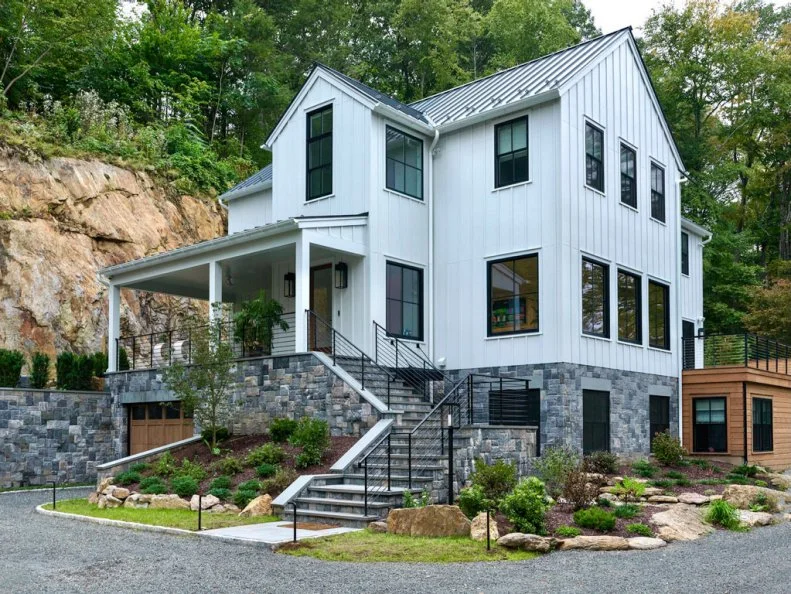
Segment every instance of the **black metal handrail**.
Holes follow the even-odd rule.
[[[791,355],[791,346],[776,340],[749,333],[739,334],[711,334],[682,338],[682,365],[685,370],[718,367],[743,367],[791,375],[791,366],[789,362]]]
[[[311,310],[306,310],[308,339],[308,350],[329,353],[332,357],[333,365],[339,365],[360,382],[362,389],[371,388],[374,393],[379,392],[378,388],[384,387],[388,406],[390,409],[391,391],[391,386],[396,380],[396,375],[392,372],[379,364],[351,341],[338,331],[328,322]],[[385,386],[380,386],[383,381]]]
[[[120,371],[161,368],[177,363],[188,365],[193,363],[193,337],[210,328],[212,324],[203,324],[119,337],[116,341],[116,369]],[[288,326],[288,330],[283,331],[279,326],[274,327],[270,345],[267,343],[263,329],[250,325],[239,326],[235,320],[224,321],[217,325],[220,341],[228,343],[232,348],[235,357],[240,359],[258,356],[267,356],[279,352],[294,352],[294,312],[283,313],[281,318]]]

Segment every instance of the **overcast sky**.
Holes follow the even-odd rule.
[[[635,29],[636,33],[640,34],[642,25],[651,14],[653,10],[657,9],[666,4],[673,4],[677,7],[683,6],[685,2],[681,0],[583,0],[584,4],[591,10],[596,24],[605,34],[630,25]],[[791,0],[775,0],[774,5],[787,5]]]

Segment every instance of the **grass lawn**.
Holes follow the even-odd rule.
[[[536,553],[521,551],[514,551],[498,547],[492,542],[492,551],[486,551],[486,542],[479,542],[463,537],[433,538],[383,534],[364,530],[357,532],[302,541],[296,544],[289,544],[279,548],[278,552],[294,556],[307,556],[330,561],[379,562],[415,562],[438,563],[483,561],[526,560],[536,558]]]
[[[57,502],[56,511],[98,518],[102,518],[197,531],[198,513],[190,510],[181,510],[124,508],[100,509],[96,505],[88,503],[87,499],[72,499]],[[224,528],[228,527],[279,521],[277,516],[240,517],[234,513],[211,513],[203,512],[202,517],[202,529]],[[52,503],[44,505],[44,509],[52,510]]]

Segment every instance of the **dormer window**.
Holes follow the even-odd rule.
[[[386,126],[386,188],[423,201],[423,141],[389,126]]]
[[[332,129],[333,121],[332,104],[307,114],[307,201],[312,200],[332,194]]]

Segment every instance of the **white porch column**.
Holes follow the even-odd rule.
[[[294,303],[295,311],[295,352],[304,352],[308,351],[307,328],[307,311],[310,306],[310,243],[301,232],[295,244],[295,299]]]
[[[221,313],[214,310],[213,304],[218,303],[222,303],[222,267],[221,262],[213,261],[209,263],[209,303],[210,307],[209,316],[210,321],[213,322],[216,314]]]
[[[118,370],[118,339],[120,336],[120,286],[112,284],[108,285],[108,346],[107,350],[108,358],[108,372],[114,372]]]

